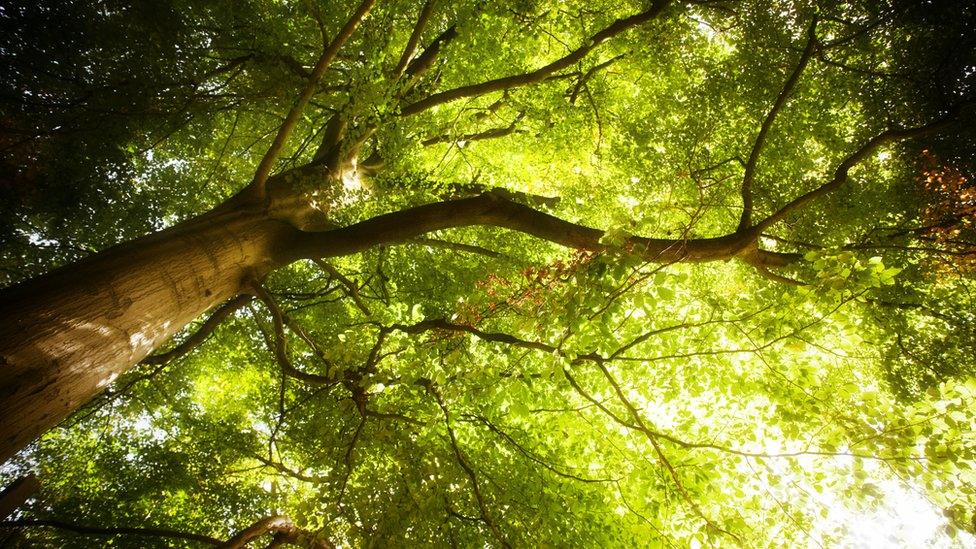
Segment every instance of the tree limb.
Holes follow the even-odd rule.
[[[320,232],[295,231],[291,245],[281,251],[281,260],[288,262],[308,258],[336,257],[358,253],[376,246],[402,243],[430,232],[444,229],[483,225],[501,227],[519,231],[571,248],[594,251],[617,249],[602,241],[604,231],[569,222],[492,193],[487,193],[480,196],[429,204],[382,215],[346,227]],[[752,243],[760,232],[751,230],[712,238],[690,239],[663,239],[632,236],[623,240],[620,248],[653,263],[702,262],[733,259]]]
[[[607,67],[628,54],[624,53],[625,54],[620,54],[591,68],[580,77],[570,94],[569,101],[570,104],[574,104],[581,90],[588,81],[599,71]]]
[[[517,131],[517,124],[525,114],[520,112],[519,115],[506,127],[493,128],[479,132],[476,132],[454,137],[448,134],[436,136],[426,139],[420,143],[424,146],[428,146],[440,143],[448,143],[471,142],[498,138],[510,135]]]
[[[159,528],[117,527],[96,527],[80,525],[63,521],[42,519],[23,519],[19,520],[0,522],[0,529],[15,529],[33,527],[49,527],[85,535],[107,536],[124,535],[159,537],[188,540],[219,546],[222,542],[218,539],[209,536]]]
[[[320,538],[314,534],[298,527],[286,516],[277,515],[262,518],[240,532],[230,539],[218,545],[219,549],[240,549],[261,536],[274,533],[277,540],[309,549],[335,549],[333,544]]]
[[[240,295],[222,305],[201,325],[199,329],[175,347],[166,352],[145,357],[141,362],[150,365],[162,365],[185,355],[203,343],[226,318],[250,302],[253,296],[248,295]]]
[[[254,293],[267,307],[272,315],[275,333],[273,345],[273,352],[281,370],[286,375],[313,385],[326,385],[335,383],[337,380],[327,375],[319,375],[301,371],[293,366],[287,354],[285,330],[285,315],[268,291],[259,284],[255,283],[251,288]]]
[[[953,124],[967,111],[972,108],[974,103],[969,102],[958,104],[952,107],[946,115],[925,125],[910,128],[890,129],[879,134],[869,140],[853,153],[843,160],[835,171],[833,178],[819,187],[795,198],[765,219],[753,226],[750,230],[758,234],[814,200],[839,188],[847,181],[850,169],[866,158],[879,148],[887,144],[936,133]]]
[[[393,79],[396,80],[400,78],[406,70],[409,63],[413,58],[415,54],[422,34],[430,18],[436,0],[427,0],[422,8],[414,27],[402,54],[393,72]]]
[[[613,482],[615,479],[603,478],[596,479],[583,477],[562,471],[558,469],[532,451],[527,449],[518,442],[509,434],[493,423],[486,417],[479,415],[471,415],[473,419],[483,424],[491,431],[500,437],[517,450],[526,458],[558,476],[572,480],[585,483],[598,483]]]
[[[479,246],[431,238],[419,237],[414,239],[415,242],[428,246],[483,255],[492,258],[506,258],[505,254]]]
[[[368,415],[365,412],[365,403],[361,404],[357,401],[357,406],[360,406],[361,417],[354,432],[353,436],[348,445],[344,454],[345,473],[341,481],[336,502],[337,507],[342,507],[342,501],[348,485],[348,482],[354,469],[353,458],[353,453],[359,440],[366,423]]]
[[[288,467],[282,463],[265,458],[259,454],[255,454],[253,457],[265,465],[274,469],[286,476],[309,483],[320,484],[327,482],[328,478],[324,477],[313,476],[304,474],[299,471]]]
[[[345,288],[347,293],[361,311],[367,316],[371,316],[371,312],[362,300],[359,294],[359,289],[354,282],[349,279],[333,266],[327,262],[321,259],[312,259],[314,263],[339,281]]]
[[[408,88],[426,73],[434,63],[440,53],[441,49],[455,39],[457,35],[456,26],[452,25],[433,40],[424,50],[424,51],[411,62],[406,69],[405,74],[410,77],[410,82],[404,88]]]
[[[338,34],[326,48],[313,69],[305,87],[288,113],[268,150],[263,157],[248,188],[258,198],[263,200],[266,195],[265,183],[285,143],[296,126],[305,107],[315,93],[319,82],[341,47],[351,36],[359,24],[373,7],[375,0],[363,0],[355,12],[345,24]]]
[[[580,47],[561,58],[531,72],[499,78],[476,84],[459,87],[434,94],[404,107],[401,111],[402,116],[411,116],[425,111],[435,106],[465,98],[481,96],[490,93],[539,83],[555,73],[570,67],[582,59],[593,49],[609,39],[625,31],[656,18],[668,4],[668,0],[656,0],[649,10],[616,21],[588,39]]]
[[[715,529],[741,542],[739,537],[715,523],[705,514],[687,491],[676,470],[664,453],[651,429],[647,428],[641,415],[633,404],[627,399],[617,381],[602,362],[595,363],[613,388],[619,400],[623,403],[639,430],[645,433],[659,459],[668,471],[682,497],[698,516]]]
[[[757,162],[764,147],[767,135],[778,113],[785,105],[796,86],[802,73],[818,46],[818,41],[816,35],[817,18],[815,16],[808,30],[807,43],[794,70],[784,85],[762,124],[746,164],[741,186],[741,194],[743,206],[738,229],[743,230],[750,226],[753,207],[751,187],[754,180]]]
[[[446,427],[453,452],[458,463],[471,482],[473,492],[478,505],[482,520],[499,543],[506,548],[511,548],[511,545],[491,517],[481,491],[477,476],[469,463],[460,450],[455,433],[451,425],[450,413],[438,389],[432,382],[427,381],[423,384],[427,390],[434,398],[443,413]]]

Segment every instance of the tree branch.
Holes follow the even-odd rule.
[[[559,470],[534,452],[527,449],[519,443],[509,434],[493,423],[486,417],[478,415],[472,415],[471,418],[483,424],[491,431],[500,437],[517,450],[526,458],[558,476],[572,480],[585,483],[600,483],[613,482],[615,479],[605,478],[600,478],[594,479],[579,476]]]
[[[441,135],[429,138],[420,143],[424,146],[428,146],[440,143],[446,143],[471,142],[498,138],[510,135],[517,131],[517,124],[523,117],[525,113],[521,113],[506,127],[493,128],[479,132],[471,133],[460,136],[454,137],[448,134]]]
[[[273,345],[273,352],[281,370],[286,375],[313,385],[327,385],[335,383],[337,380],[325,375],[312,374],[299,370],[292,365],[287,353],[285,330],[286,318],[284,313],[267,290],[259,284],[253,283],[251,289],[254,293],[267,307],[272,315],[275,333]]]
[[[0,522],[0,529],[14,529],[34,527],[49,527],[85,535],[107,536],[124,535],[159,537],[188,540],[219,546],[222,542],[218,539],[209,536],[159,528],[113,527],[92,527],[57,520],[37,519],[24,519],[11,521]]]
[[[405,71],[409,63],[413,58],[415,54],[422,34],[430,18],[436,0],[427,0],[422,8],[414,27],[402,54],[393,72],[393,80],[399,79]]]
[[[625,54],[620,54],[591,68],[580,77],[570,94],[569,101],[570,104],[574,104],[581,90],[590,79],[599,71],[607,67],[628,54],[624,53]]]
[[[322,477],[307,475],[288,467],[282,463],[265,458],[257,454],[253,456],[253,457],[265,465],[274,469],[286,476],[306,482],[317,484],[321,484],[328,481],[327,477]]]
[[[222,305],[201,325],[199,329],[175,347],[166,352],[145,357],[141,362],[150,365],[162,365],[187,354],[205,341],[226,318],[250,302],[253,296],[248,295],[240,295]]]
[[[266,195],[265,183],[285,143],[296,126],[305,107],[315,93],[319,82],[341,47],[351,36],[359,24],[373,7],[375,0],[363,0],[355,12],[345,24],[338,34],[326,48],[313,69],[305,87],[288,113],[270,147],[263,157],[248,188],[259,199],[263,200]]]
[[[795,198],[777,211],[752,227],[750,231],[758,234],[814,200],[839,188],[847,181],[850,169],[866,158],[879,148],[887,144],[909,139],[937,133],[956,122],[961,116],[973,106],[972,102],[958,104],[951,108],[946,115],[925,125],[910,128],[892,129],[879,134],[869,140],[857,150],[842,161],[836,170],[832,179],[823,185]]]
[[[276,541],[288,543],[309,549],[335,549],[333,544],[320,538],[314,534],[298,527],[288,517],[279,515],[262,518],[243,530],[227,541],[219,544],[219,549],[241,549],[249,543],[266,534],[275,534]]]
[[[457,37],[457,32],[456,27],[452,25],[433,40],[424,50],[421,54],[414,59],[408,66],[405,72],[410,78],[410,82],[404,88],[408,88],[428,71],[435,61],[443,48]]]
[[[366,423],[368,415],[365,412],[365,403],[361,404],[357,400],[357,406],[360,406],[361,417],[354,432],[353,436],[344,454],[345,473],[342,479],[336,500],[336,505],[341,508],[344,495],[350,478],[354,468],[353,459],[353,453],[359,440]]]
[[[354,302],[359,309],[367,316],[371,316],[371,312],[362,300],[359,294],[359,289],[354,282],[349,279],[333,266],[327,262],[321,259],[313,259],[312,261],[318,266],[339,281],[346,290],[346,292]]]
[[[759,312],[754,312],[735,319],[714,319],[691,323],[685,322],[649,330],[637,336],[607,356],[602,355],[596,352],[590,352],[571,356],[558,347],[540,342],[522,339],[508,333],[496,332],[488,332],[470,325],[454,323],[442,318],[424,320],[412,325],[395,324],[382,330],[395,330],[410,334],[417,334],[429,331],[441,330],[451,332],[462,332],[470,334],[481,340],[496,343],[501,343],[527,349],[539,351],[549,354],[557,354],[570,359],[574,365],[587,361],[597,362],[614,360],[628,350],[646,341],[653,336],[681,329],[701,327],[709,325],[730,322],[742,322],[754,316]]]
[[[524,340],[506,333],[492,332],[486,332],[472,326],[450,322],[445,319],[427,319],[412,325],[404,325],[396,324],[389,328],[409,334],[416,334],[428,331],[439,330],[469,333],[485,341],[508,344],[524,348],[542,351],[548,353],[557,352],[557,348],[544,343]]]
[[[802,73],[818,46],[818,41],[816,35],[817,18],[815,16],[807,32],[807,43],[794,70],[784,85],[762,124],[745,167],[741,188],[743,208],[738,227],[739,230],[746,230],[750,225],[753,208],[751,187],[754,180],[757,162],[764,147],[767,135],[778,113],[785,105],[796,86]]]
[[[592,36],[577,49],[563,57],[531,72],[499,78],[476,84],[459,87],[434,94],[404,107],[401,111],[402,116],[411,116],[425,111],[435,106],[465,98],[481,96],[490,93],[539,83],[555,73],[573,65],[582,59],[592,50],[607,40],[623,32],[653,19],[659,15],[668,4],[668,0],[656,0],[649,10],[618,20]]]
[[[436,247],[452,250],[465,252],[483,255],[492,258],[506,258],[505,254],[479,246],[424,237],[417,237],[414,241],[425,246]]]
[[[336,257],[353,254],[381,245],[402,243],[430,232],[444,229],[483,225],[501,227],[519,231],[571,248],[594,251],[606,251],[613,248],[601,241],[604,231],[569,222],[499,196],[489,193],[476,197],[445,201],[416,207],[382,215],[342,228],[319,232],[296,231],[290,246],[281,251],[281,260],[289,262],[306,258]],[[621,248],[653,263],[700,262],[732,259],[754,242],[756,232],[750,230],[712,238],[690,239],[663,239],[632,236],[623,241]]]
[[[511,544],[507,540],[497,525],[491,518],[487,505],[484,500],[476,474],[460,450],[455,433],[451,425],[450,413],[439,391],[432,382],[426,381],[424,385],[427,390],[434,398],[443,413],[450,443],[457,462],[469,479],[478,505],[482,520],[499,543],[506,548],[511,548]]]
[[[682,497],[698,516],[715,529],[728,535],[737,541],[741,541],[737,536],[712,521],[701,509],[688,492],[674,467],[664,453],[653,431],[647,427],[641,415],[633,404],[627,399],[618,383],[603,363],[598,361],[596,364],[613,388],[618,398],[624,406],[640,431],[646,435],[659,459],[668,471]]]

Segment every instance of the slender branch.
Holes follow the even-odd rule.
[[[868,298],[864,298],[862,302],[877,306],[905,310],[919,311],[921,314],[935,318],[951,324],[961,324],[961,319],[944,313],[936,309],[921,303],[917,303],[895,302]]]
[[[323,44],[328,43],[328,34],[327,25],[324,19],[321,7],[314,2],[306,0],[304,4],[309,13],[310,17],[314,20],[320,32]]]
[[[420,143],[424,146],[428,146],[440,143],[449,143],[470,142],[499,138],[507,136],[517,132],[517,124],[523,117],[525,113],[520,113],[508,126],[504,127],[493,128],[479,132],[471,133],[455,137],[447,134],[436,136],[426,139]]]
[[[613,57],[591,68],[580,77],[570,94],[569,103],[574,104],[581,90],[594,75],[601,70],[609,66],[620,59],[629,54],[624,53]]]
[[[509,96],[508,92],[504,92],[501,97],[490,105],[479,110],[479,111],[471,115],[472,120],[479,121],[490,116],[495,113],[508,102]]]
[[[37,527],[49,527],[85,535],[105,536],[126,535],[158,537],[189,540],[219,546],[223,541],[209,536],[159,528],[113,527],[95,527],[76,524],[58,520],[36,519],[24,519],[11,521],[0,522],[0,529],[15,529]]]
[[[507,540],[499,528],[491,518],[487,505],[484,500],[476,474],[460,450],[455,433],[451,425],[450,413],[439,391],[433,383],[428,381],[423,384],[427,390],[434,398],[443,413],[446,427],[453,452],[458,463],[469,479],[478,505],[482,520],[488,527],[499,543],[506,548],[511,548],[511,544]]]
[[[449,501],[446,501],[445,510],[449,516],[462,520],[470,522],[479,522],[482,520],[477,517],[470,517],[462,514],[457,511],[450,505]]]
[[[359,289],[354,282],[344,275],[337,269],[327,262],[321,259],[313,259],[314,263],[339,281],[345,288],[347,293],[361,311],[367,316],[371,316],[371,312],[362,300],[359,294]]]
[[[462,332],[470,334],[481,340],[496,343],[500,343],[562,356],[571,360],[572,364],[579,364],[585,361],[601,362],[616,360],[625,352],[657,335],[681,329],[696,328],[713,324],[742,322],[759,314],[763,309],[732,319],[714,319],[691,323],[684,322],[650,330],[634,338],[607,356],[594,352],[572,355],[555,346],[540,342],[522,339],[507,333],[495,332],[487,332],[470,325],[454,323],[442,318],[424,320],[412,325],[395,324],[383,330],[395,330],[410,334],[417,334],[429,331],[440,330],[452,332]]]
[[[286,326],[300,338],[304,341],[317,357],[327,368],[331,368],[334,364],[326,357],[325,353],[311,337],[304,328],[304,327],[283,311],[281,311],[283,320]]]
[[[557,348],[544,343],[524,340],[506,333],[492,332],[486,332],[468,325],[453,323],[441,318],[425,320],[412,325],[394,325],[390,328],[409,334],[415,334],[435,330],[440,330],[469,333],[485,341],[508,344],[524,348],[542,351],[547,353],[558,352]]]
[[[581,60],[592,50],[607,40],[625,31],[656,18],[668,4],[668,0],[656,0],[649,10],[618,20],[589,38],[580,47],[561,58],[531,72],[499,78],[476,84],[459,87],[434,94],[404,107],[401,111],[402,116],[411,116],[425,111],[435,106],[465,98],[481,96],[490,93],[539,83],[557,72],[572,66]]]
[[[745,167],[741,188],[743,208],[738,227],[740,231],[750,227],[753,208],[751,187],[754,180],[756,167],[759,158],[765,145],[767,135],[777,115],[785,105],[796,86],[802,73],[818,46],[818,41],[816,35],[817,18],[815,16],[808,30],[807,43],[795,68],[783,87],[762,124]]]
[[[399,79],[402,76],[408,65],[415,55],[421,36],[430,18],[436,0],[427,0],[422,8],[410,37],[393,73],[393,80]]]
[[[887,144],[938,133],[954,123],[967,111],[972,108],[975,103],[970,102],[954,105],[946,115],[925,125],[909,128],[893,129],[882,132],[869,140],[853,153],[843,160],[835,171],[833,178],[823,185],[793,199],[770,216],[753,226],[750,230],[758,234],[814,200],[839,188],[847,181],[849,172],[852,168],[869,156],[877,149]]]
[[[595,479],[582,477],[559,470],[534,452],[527,449],[519,443],[509,434],[493,423],[486,417],[478,415],[471,415],[473,419],[483,424],[491,431],[500,437],[517,450],[526,458],[558,476],[569,479],[585,483],[600,483],[613,482],[615,479],[605,478],[601,478]]]
[[[161,354],[149,355],[143,359],[141,363],[152,365],[162,365],[187,354],[205,341],[226,318],[250,302],[253,297],[249,295],[241,295],[221,305],[203,324],[199,329],[174,348]]]
[[[734,319],[715,319],[698,322],[684,322],[650,330],[634,338],[609,355],[605,356],[594,351],[581,354],[570,354],[558,347],[537,341],[522,339],[507,333],[497,332],[487,332],[466,324],[457,324],[442,318],[427,319],[411,325],[395,324],[383,329],[387,331],[395,330],[408,334],[416,334],[437,330],[468,333],[481,340],[539,351],[549,354],[555,354],[570,360],[571,364],[580,364],[584,362],[608,362],[620,359],[629,361],[629,357],[620,357],[624,352],[646,341],[653,336],[685,328],[698,328],[712,324],[744,322],[766,309],[759,310]],[[598,402],[592,401],[599,407]]]
[[[363,404],[361,410],[361,417],[351,440],[344,454],[345,473],[342,479],[338,493],[337,500],[337,506],[341,507],[343,498],[347,488],[349,480],[354,469],[353,458],[353,453],[360,438],[368,416],[365,411],[365,404]]]
[[[583,388],[582,386],[571,373],[569,368],[563,368],[562,371],[564,376],[573,388],[578,394],[598,408],[599,410],[619,424],[629,429],[637,430],[638,426],[626,421],[612,411],[601,401],[597,399]]]
[[[613,388],[619,399],[624,405],[639,429],[646,434],[660,461],[666,468],[683,498],[698,516],[715,529],[728,535],[737,541],[741,541],[737,536],[712,521],[702,510],[687,491],[676,470],[664,453],[652,431],[647,428],[641,415],[631,402],[627,399],[616,380],[602,362],[597,362],[597,365]]]
[[[438,239],[422,237],[417,237],[414,241],[423,245],[483,255],[487,257],[496,258],[505,258],[505,254],[479,246],[442,240]]]
[[[304,109],[316,91],[319,82],[341,47],[351,36],[359,24],[373,7],[375,0],[363,0],[355,12],[345,24],[333,40],[326,48],[313,69],[305,87],[287,115],[272,143],[262,159],[249,186],[258,198],[263,199],[266,194],[265,184],[276,161],[285,143],[296,126]]]
[[[254,293],[267,307],[271,313],[274,325],[275,335],[273,346],[273,352],[281,370],[286,375],[313,385],[328,385],[338,381],[326,375],[311,374],[297,369],[292,365],[288,355],[286,345],[285,326],[286,322],[284,314],[268,291],[260,285],[255,283],[251,288]]]
[[[265,465],[274,469],[286,476],[309,483],[319,484],[327,482],[327,478],[323,477],[313,476],[304,474],[283,464],[283,463],[271,460],[260,455],[257,454],[253,457]]]

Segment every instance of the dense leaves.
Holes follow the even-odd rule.
[[[194,546],[204,542],[147,533],[81,532],[24,522],[50,520],[94,527],[161,528],[226,539],[268,515],[286,515],[302,530],[338,546],[511,546],[658,547],[972,543],[976,508],[973,265],[973,7],[941,3],[690,2],[670,4],[657,16],[594,46],[580,60],[532,82],[471,95],[407,116],[410,106],[448,90],[539,70],[585,46],[603,29],[654,6],[644,2],[395,2],[378,4],[330,65],[275,166],[280,173],[325,156],[332,122],[347,123],[341,153],[357,162],[327,189],[297,177],[337,226],[416,205],[491,191],[570,221],[604,229],[602,251],[569,250],[521,233],[480,227],[455,229],[345,257],[294,263],[269,275],[256,299],[239,308],[191,353],[163,364],[144,363],[2,469],[4,479],[35,470],[45,486],[0,539],[25,546]],[[246,186],[322,51],[354,11],[352,3],[258,2],[33,2],[0,6],[2,100],[2,267],[11,283],[209,209]],[[790,208],[757,235],[760,248],[786,259],[777,266],[745,259],[707,263],[653,262],[632,245],[631,235],[684,240],[735,233],[748,199],[753,224]],[[918,127],[945,118],[945,125],[871,149],[838,178],[838,167],[884,130]],[[931,516],[929,529],[898,529],[883,513]],[[833,182],[817,199],[789,208],[791,200]],[[416,27],[417,54],[396,72]]]

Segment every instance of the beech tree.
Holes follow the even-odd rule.
[[[37,2],[3,8],[3,265],[9,286],[0,293],[0,439],[5,479],[36,473],[41,491],[2,526],[10,543],[88,546],[94,536],[133,546],[288,544],[309,547],[415,545],[749,546],[847,543],[861,535],[849,519],[907,492],[945,517],[935,536],[976,530],[973,341],[974,206],[973,177],[973,8],[953,5],[769,2],[374,2],[254,2]]]

